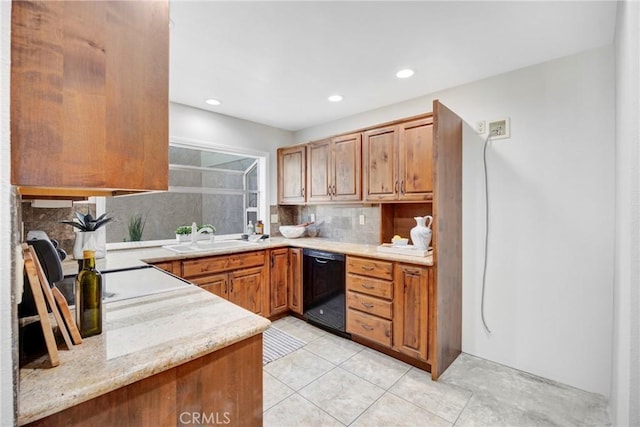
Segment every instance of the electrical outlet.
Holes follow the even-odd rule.
[[[365,216],[366,215],[362,214],[360,215],[359,216],[359,224],[361,225],[365,225]]]
[[[510,122],[509,118],[501,119],[489,122],[488,126],[489,134],[492,139],[497,139],[510,138]]]
[[[476,132],[479,134],[484,134],[486,131],[486,120],[476,121]]]

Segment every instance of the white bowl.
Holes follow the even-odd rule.
[[[303,226],[280,226],[279,229],[280,233],[286,238],[292,239],[294,238],[298,238],[304,235],[305,229],[307,229]]]

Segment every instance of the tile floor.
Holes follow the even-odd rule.
[[[465,354],[461,355],[437,382],[431,381],[430,374],[358,344],[330,334],[293,317],[287,317],[272,323],[277,327],[306,342],[306,346],[264,367],[264,427],[317,426],[525,426],[610,426],[606,400],[603,396],[592,394]]]

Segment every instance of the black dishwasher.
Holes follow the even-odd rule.
[[[346,332],[345,309],[345,258],[343,254],[308,249],[304,249],[303,284],[303,315],[308,322],[341,336],[349,336]]]

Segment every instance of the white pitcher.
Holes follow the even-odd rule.
[[[417,249],[423,250],[427,250],[431,241],[432,235],[431,225],[433,221],[433,217],[428,215],[423,217],[414,217],[417,223],[415,227],[411,229],[410,234],[413,245]],[[428,223],[426,226],[425,224],[428,219]]]

